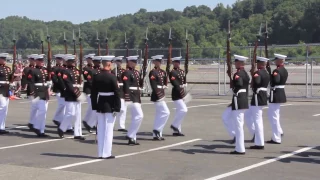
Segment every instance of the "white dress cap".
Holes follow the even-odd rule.
[[[101,61],[101,56],[94,56],[93,59],[93,61]]]
[[[44,55],[40,54],[42,55],[38,55],[34,56],[35,61],[36,60],[40,59],[44,59]]]
[[[181,55],[180,57],[175,57],[171,59],[174,61],[180,61],[182,59]]]
[[[66,61],[71,60],[75,60],[75,55],[72,55],[68,54],[63,57]]]
[[[140,57],[138,56],[130,56],[126,58],[129,60],[136,60]]]
[[[7,58],[9,54],[7,53],[0,53],[0,58]]]
[[[234,55],[235,60],[242,61],[244,62],[245,61],[249,58],[247,57],[238,55]]]
[[[64,54],[57,54],[53,56],[56,58],[63,58],[64,56]]]
[[[257,56],[257,61],[268,62],[270,60],[268,58],[260,57]]]
[[[111,61],[116,57],[114,56],[101,56],[101,60],[104,61]]]
[[[280,54],[274,54],[276,60],[277,59],[281,59],[285,60],[287,57],[287,56]]]
[[[124,56],[117,56],[119,57],[115,57],[114,60],[118,61],[122,61],[122,60]]]
[[[163,55],[158,55],[150,57],[154,60],[163,60],[161,59],[165,56]]]

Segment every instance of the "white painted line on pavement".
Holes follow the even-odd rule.
[[[191,106],[187,107],[188,109],[191,108],[203,107],[212,106],[216,106],[220,105],[231,104],[229,102],[227,103],[223,103],[211,104],[199,105],[195,106]],[[174,108],[172,109],[177,109],[175,108]]]
[[[206,179],[204,180],[217,180],[221,179],[237,174],[253,169],[264,165],[278,161],[282,159],[284,159],[292,156],[309,150],[314,148],[316,147],[306,147],[287,154],[282,155],[275,158],[271,159],[258,163],[242,168],[237,170],[226,173],[216,176]]]
[[[202,139],[195,139],[191,140],[185,141],[178,143],[169,145],[160,147],[147,150],[135,152],[136,153],[122,154],[124,155],[115,156],[115,158],[121,158],[125,157],[132,156],[140,154],[143,154],[151,152],[160,150],[177,146],[185,144],[190,143],[201,140]],[[57,167],[51,168],[51,169],[55,170],[59,170],[68,168],[82,165],[89,164],[102,161],[105,159],[94,159],[96,160],[92,160],[76,163],[71,164]]]
[[[316,115],[312,115],[315,117],[320,116],[320,114],[314,114]]]

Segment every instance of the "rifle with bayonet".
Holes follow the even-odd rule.
[[[68,54],[67,43],[65,32],[64,33],[64,44],[65,54]]]
[[[100,49],[100,43],[99,34],[97,30],[96,35],[96,42],[98,46],[98,56],[102,55],[101,54]]]
[[[13,83],[14,79],[14,76],[16,68],[16,43],[15,34],[15,30],[13,33],[13,41],[12,39],[13,45],[13,60],[12,69],[12,73],[10,77],[10,83]]]
[[[261,23],[260,28],[258,35],[256,36],[257,38],[255,42],[255,48],[254,46],[253,56],[251,62],[251,69],[250,71],[252,79],[254,76],[255,70],[256,72],[256,63],[257,53],[257,49],[260,41],[261,33],[262,25]],[[254,87],[252,86],[253,84],[253,80],[251,80],[251,87]]]
[[[141,71],[143,72],[140,74],[141,78],[141,86],[143,89],[144,79],[145,77],[147,72],[147,68],[148,56],[148,27],[146,30],[145,45],[144,55],[144,59]]]
[[[128,61],[129,53],[128,44],[126,36],[126,32],[125,35],[125,40],[124,44],[126,49],[126,70],[128,67]]]
[[[47,60],[47,69],[49,77],[49,80],[51,80],[51,69],[52,71],[51,64],[51,41],[50,36],[48,30],[48,26],[47,29],[47,41],[48,45]]]
[[[186,29],[186,50],[185,65],[184,64],[185,71],[184,82],[186,85],[187,81],[188,68],[189,64],[189,41],[188,36],[188,32]]]
[[[105,41],[106,47],[106,55],[110,54],[109,53],[108,39],[107,32],[106,33],[106,37]]]
[[[170,68],[172,61],[172,39],[171,35],[172,31],[170,27],[169,36],[169,40],[168,38],[169,42],[168,54],[166,68],[167,78],[168,76],[167,81],[167,85],[169,81],[170,80],[168,80],[170,72]]]
[[[231,30],[230,21],[229,19],[228,26],[228,31],[227,46],[227,54],[226,52],[227,58],[227,72],[230,82],[230,88],[233,88],[233,84],[232,71],[231,53],[230,47],[231,37]]]
[[[81,31],[79,27],[79,50],[80,48],[79,52],[80,50],[79,55],[79,72],[80,70],[79,75],[80,73],[79,80],[79,84],[82,84],[82,78],[83,62],[83,49],[82,44]]]
[[[264,41],[265,45],[265,57],[268,58],[268,37],[269,39],[268,34],[267,23],[266,21],[265,28],[265,43]],[[269,61],[267,61],[266,69],[268,72],[271,77],[271,69]]]

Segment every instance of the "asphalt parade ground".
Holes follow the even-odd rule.
[[[51,121],[57,105],[54,97],[50,100],[47,118],[47,128],[46,133],[52,137],[46,138],[39,138],[26,127],[29,115],[29,102],[25,100],[18,100],[10,101],[7,122],[7,126],[11,133],[7,135],[0,135],[0,180],[41,180],[45,179],[91,180],[125,179],[148,180],[179,180],[223,179],[230,180],[265,179],[316,180],[320,179],[319,169],[320,165],[320,118],[319,101],[312,99],[291,99],[281,107],[281,122],[284,132],[282,145],[274,145],[266,144],[265,150],[251,150],[247,148],[254,144],[249,141],[251,138],[245,125],[246,155],[229,155],[229,152],[234,150],[234,145],[228,143],[230,139],[223,125],[221,118],[222,113],[230,101],[230,97],[214,96],[207,99],[194,99],[188,105],[188,113],[183,123],[182,130],[186,137],[173,137],[169,124],[173,122],[174,105],[170,99],[166,100],[171,113],[170,117],[164,131],[165,142],[152,141],[152,131],[155,109],[148,97],[143,97],[143,106],[144,118],[138,136],[139,146],[127,146],[127,140],[125,140],[125,134],[117,131],[118,123],[115,124],[113,152],[117,159],[107,160],[97,159],[97,147],[94,134],[88,134],[84,129],[83,131],[87,139],[84,141],[74,140],[71,134],[64,139],[60,139],[57,133],[57,128]],[[270,124],[267,118],[267,106],[263,111],[265,135],[265,141],[270,140],[271,134]],[[128,127],[130,122],[130,111],[128,111],[126,126]],[[84,115],[87,104],[82,104],[82,115]]]

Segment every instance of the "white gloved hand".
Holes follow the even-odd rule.
[[[118,113],[119,112],[113,112],[113,117],[116,117]]]
[[[182,87],[187,87],[187,83],[182,85],[184,86]]]
[[[86,97],[82,92],[81,94],[77,99],[78,102],[83,103],[85,102],[87,98]]]
[[[168,86],[165,86],[164,84],[163,89],[168,89]]]
[[[186,104],[192,100],[192,97],[190,93],[188,93],[183,99]]]

